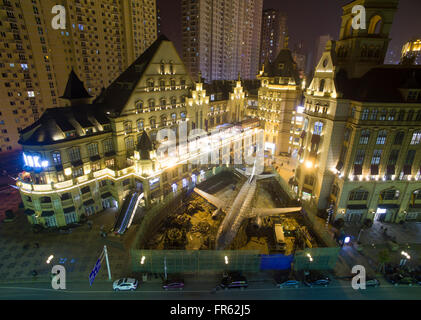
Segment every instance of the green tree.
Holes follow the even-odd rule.
[[[378,253],[379,271],[379,272],[384,273],[385,265],[386,263],[390,261],[390,252],[388,249],[384,249]]]

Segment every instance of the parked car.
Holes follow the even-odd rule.
[[[180,279],[168,280],[164,281],[163,285],[163,289],[168,290],[175,290],[173,289],[183,290],[184,288],[184,280]]]
[[[304,272],[304,284],[310,287],[317,286],[322,286],[327,287],[330,283],[330,278],[325,274],[321,272],[315,271],[308,271]]]
[[[407,285],[412,286],[412,285],[417,283],[416,279],[413,278],[410,274],[406,273],[395,273],[391,274],[387,274],[385,275],[385,279],[392,284],[396,285],[394,286],[401,285]]]
[[[413,277],[416,283],[420,285],[421,285],[421,273],[417,273],[413,275]]]
[[[246,277],[245,277],[239,273],[235,272],[230,272],[232,273],[225,274],[219,286],[225,289],[225,290],[235,288],[239,288],[243,290],[244,289],[248,287],[248,283]]]
[[[301,283],[300,282],[296,277],[294,273],[287,271],[289,272],[281,272],[276,274],[275,276],[276,286],[280,288],[287,288],[292,287],[297,288],[299,287]]]
[[[113,284],[113,290],[116,291],[133,291],[137,289],[138,285],[138,280],[137,280],[133,278],[124,278],[122,279],[116,280]]]
[[[366,287],[376,287],[380,286],[380,281],[377,279],[371,276],[366,276]]]

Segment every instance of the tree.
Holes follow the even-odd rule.
[[[366,218],[363,223],[363,228],[366,229],[370,228],[373,224],[373,221],[370,219]]]
[[[335,227],[339,230],[344,226],[344,219],[340,218],[336,220],[335,219],[334,226]]]
[[[381,251],[378,253],[379,269],[379,272],[384,273],[385,265],[386,263],[390,261],[390,251],[387,249],[385,249]]]
[[[16,217],[15,216],[12,210],[8,210],[5,212],[6,218],[7,219],[12,220]]]

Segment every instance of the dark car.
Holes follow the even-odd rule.
[[[238,273],[229,273],[225,275],[224,276],[220,284],[220,287],[224,289],[240,288],[242,290],[248,287],[248,283],[246,277]]]
[[[277,287],[282,288],[288,288],[292,287],[297,288],[300,286],[301,282],[298,280],[297,279],[293,273],[287,272],[283,272],[285,273],[279,273],[275,275],[275,279]]]
[[[172,290],[176,289],[180,290],[184,289],[184,280],[180,279],[176,280],[168,280],[163,283],[163,289],[168,290]]]
[[[330,283],[330,278],[325,274],[320,272],[314,271],[306,271],[308,272],[304,272],[304,284],[310,287],[318,286],[322,286],[327,287]]]
[[[366,287],[376,287],[380,286],[380,281],[377,279],[371,276],[366,276],[366,284],[365,282]]]

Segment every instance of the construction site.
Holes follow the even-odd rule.
[[[258,176],[248,176],[237,170],[225,170],[201,183],[184,194],[183,199],[176,204],[167,208],[154,228],[146,240],[138,249],[155,250],[235,250],[256,251],[262,254],[275,254],[292,255],[297,250],[324,246],[317,239],[303,218],[300,209],[282,188],[273,174],[268,173]]]

